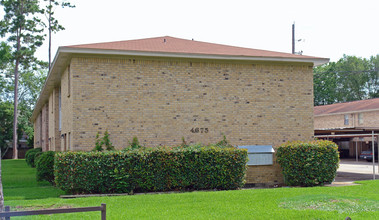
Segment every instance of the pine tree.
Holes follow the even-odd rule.
[[[38,69],[38,67],[43,66],[44,63],[38,60],[35,56],[36,49],[42,45],[45,35],[43,34],[44,28],[43,22],[38,18],[44,11],[40,9],[38,0],[1,0],[0,3],[3,7],[5,13],[4,17],[0,22],[0,33],[1,37],[7,37],[7,41],[12,47],[10,61],[14,67],[14,109],[13,132],[13,158],[18,160],[17,143],[18,143],[17,136],[18,102],[18,81],[20,73]]]
[[[61,25],[60,25],[58,21],[54,16],[55,7],[60,6],[63,8],[66,7],[73,8],[76,6],[72,4],[68,1],[45,0],[43,0],[48,3],[46,4],[44,12],[48,21],[48,36],[49,40],[48,53],[49,54],[48,61],[49,72],[50,72],[51,64],[51,47],[52,37],[52,33],[58,33],[56,32],[66,29]]]

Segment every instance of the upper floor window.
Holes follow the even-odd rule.
[[[349,115],[344,115],[344,125],[349,125]]]
[[[363,113],[359,113],[358,116],[358,124],[363,124]]]

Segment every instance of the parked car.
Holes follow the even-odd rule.
[[[362,153],[360,155],[360,159],[362,159],[366,160],[370,162],[373,160],[373,154],[371,150],[367,151],[362,151]],[[377,162],[378,158],[378,153],[379,152],[375,151],[375,159]]]

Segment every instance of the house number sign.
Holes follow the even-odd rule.
[[[207,128],[192,128],[190,131],[193,133],[208,133],[209,131],[209,129]]]

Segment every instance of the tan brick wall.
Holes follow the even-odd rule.
[[[357,126],[361,127],[378,127],[379,123],[379,110],[374,111],[362,112],[363,116],[363,124],[359,124],[356,121]],[[356,120],[358,121],[358,114],[356,114]]]
[[[42,109],[41,116],[42,120],[40,121],[42,122],[41,127],[41,143],[42,151],[48,151],[49,149],[48,132],[48,127],[49,117],[48,119],[49,113],[48,114],[49,108],[49,103],[46,103]]]
[[[34,148],[40,148],[42,147],[41,138],[42,140],[41,131],[41,125],[42,121],[41,116],[41,114],[42,116],[41,111],[36,118],[34,122]]]
[[[360,112],[349,113],[335,114],[331,115],[317,116],[314,117],[314,123],[315,129],[332,128],[353,127],[377,127],[379,123],[379,110],[375,110],[377,111],[362,111],[361,113],[363,116],[363,123],[359,123],[358,117],[359,113]],[[349,116],[349,125],[344,125],[344,116],[345,114]]]
[[[63,110],[62,134],[71,130],[71,143],[74,150],[91,150],[94,146],[96,133],[108,130],[113,144],[120,150],[136,135],[145,146],[170,145],[180,144],[183,136],[188,143],[214,143],[222,139],[222,134],[226,135],[233,145],[278,145],[289,140],[308,140],[313,138],[313,106],[312,65],[291,63],[227,62],[217,61],[176,59],[178,60],[150,59],[137,57],[119,58],[88,58],[74,57],[71,61],[71,98],[65,97],[64,74],[62,79],[62,103],[65,98],[67,103],[61,105],[68,109]],[[248,173],[248,183],[282,183],[279,165],[250,167]],[[201,128],[208,129],[207,133],[192,133],[191,128]]]
[[[59,104],[58,100],[59,94],[59,87],[53,90],[50,95],[49,100],[49,137],[50,149],[53,151],[61,151],[60,144],[59,120]]]
[[[249,184],[263,184],[267,186],[273,186],[284,183],[282,172],[280,165],[276,162],[276,158],[274,155],[274,164],[272,165],[267,165],[257,166],[249,165],[247,170],[246,177],[246,183]]]
[[[123,148],[136,135],[145,146],[155,146],[161,144],[172,145],[181,144],[181,136],[191,143],[211,143],[220,140],[224,133],[234,145],[261,144],[277,145],[290,140],[307,140],[313,137],[312,90],[312,67],[305,65],[260,63],[223,63],[204,61],[154,61],[138,59],[73,58],[71,66],[73,79],[74,131],[80,133],[75,138],[75,149],[84,150],[92,150],[96,133],[108,130],[111,135],[111,140],[117,148]],[[208,128],[208,133],[191,133],[191,128]]]
[[[335,115],[319,116],[315,116],[314,119],[314,123],[315,129],[330,128],[334,128],[347,127],[349,126],[344,125],[344,114],[338,114],[340,115]]]
[[[61,142],[62,150],[76,150],[72,148],[73,144],[72,137],[73,136],[73,132],[72,128],[73,124],[73,108],[71,90],[71,82],[69,84],[69,80],[71,81],[71,69],[69,75],[69,67],[67,67],[61,77],[61,105],[62,123],[62,127],[61,134],[63,135],[61,138]]]

